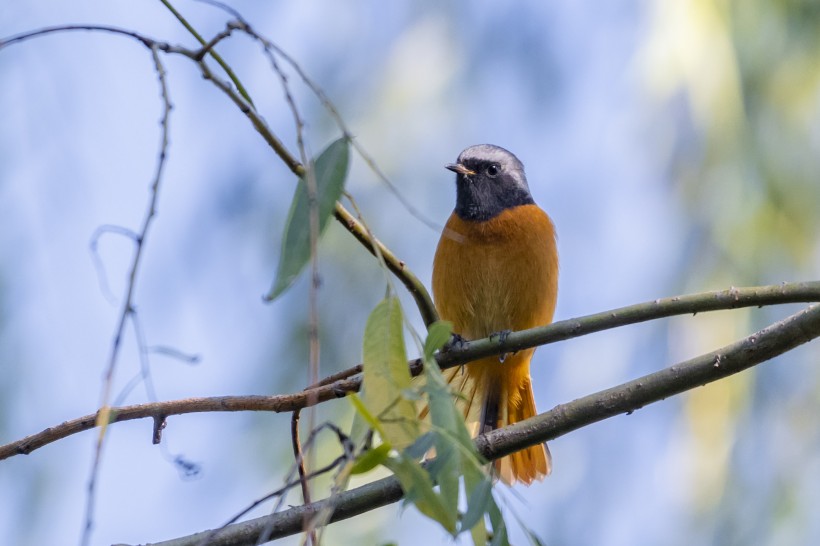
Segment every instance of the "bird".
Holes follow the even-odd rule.
[[[468,147],[446,168],[456,174],[456,205],[442,232],[433,261],[432,284],[434,303],[441,319],[452,322],[454,333],[468,341],[549,324],[552,320],[557,298],[559,264],[555,229],[552,220],[533,200],[522,163],[514,154],[499,146],[483,144]],[[507,355],[487,357],[444,372],[449,384],[457,392],[456,403],[463,412],[469,431],[475,436],[537,415],[529,366],[535,349],[526,349]],[[494,475],[507,484],[522,483],[528,485],[551,474],[551,454],[543,442],[494,461]]]

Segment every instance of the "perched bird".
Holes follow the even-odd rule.
[[[455,332],[468,341],[548,324],[552,320],[557,298],[558,261],[554,226],[549,216],[535,204],[529,189],[522,163],[510,152],[497,146],[484,144],[469,147],[458,156],[457,163],[445,166],[456,174],[456,206],[444,229],[435,254],[432,285],[435,304],[442,319],[453,322]],[[473,435],[483,433],[534,416],[536,412],[530,373],[530,363],[534,348],[499,357],[488,357],[446,372],[450,385],[463,396],[456,402],[462,405],[466,421]],[[551,472],[551,457],[546,444],[538,444],[494,462],[498,478],[507,483],[521,482],[527,485]]]

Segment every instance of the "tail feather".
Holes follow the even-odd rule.
[[[498,428],[502,401],[502,390],[495,388],[489,388],[485,390],[485,395],[482,406],[479,430],[483,434]]]
[[[529,485],[535,480],[540,480],[551,473],[551,456],[546,444],[539,444],[527,448],[495,461],[494,466],[497,474],[502,481],[508,484],[518,481]],[[536,411],[530,376],[528,375],[517,383],[517,391],[507,398],[505,419],[498,421],[499,427],[518,422],[536,415]],[[515,385],[506,385],[508,389]]]
[[[500,374],[497,359],[492,358],[485,362],[477,362],[470,365],[468,369],[458,367],[443,371],[445,378],[455,393],[460,393],[456,403],[463,413],[466,425],[471,435],[487,432],[535,416],[536,411],[529,370],[529,355],[518,354],[522,357],[516,365],[506,366],[513,362],[506,362]],[[499,479],[508,484],[519,482],[529,485],[536,480],[540,480],[551,473],[551,456],[546,444],[538,444],[495,461],[493,466]],[[423,420],[430,409],[425,406],[420,415]],[[435,456],[431,450],[427,457]]]

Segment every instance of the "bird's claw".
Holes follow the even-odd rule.
[[[503,345],[506,341],[508,337],[513,331],[509,329],[496,332],[490,334],[489,339],[492,340],[496,337],[499,341],[499,344]]]
[[[492,340],[497,337],[500,346],[503,347],[508,337],[512,331],[508,329],[496,332],[490,334],[489,339]],[[511,353],[505,352],[499,355],[499,362],[502,364]]]
[[[467,340],[457,333],[453,333],[450,338],[441,349],[442,353],[453,351],[460,351],[464,349],[467,343]]]

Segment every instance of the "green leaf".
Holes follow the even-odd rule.
[[[482,500],[483,493],[478,491],[486,486],[491,491],[492,485],[492,480],[483,470],[476,460],[471,461],[465,461],[464,472],[464,482],[467,500],[467,513],[463,516],[460,528],[461,533],[468,528],[473,539],[474,546],[486,546],[488,535],[483,516],[488,512],[489,504],[493,500],[491,492],[486,505]],[[473,511],[478,511],[483,505],[483,513],[478,514],[478,520],[470,526],[471,521],[476,515]]]
[[[468,500],[467,511],[462,518],[461,525],[461,529],[471,529],[480,524],[486,536],[486,530],[484,527],[483,517],[489,508],[489,504],[492,500],[492,481],[488,478],[483,480],[477,485],[469,496]]]
[[[408,457],[415,459],[420,459],[433,447],[435,439],[435,433],[431,432],[427,432],[416,439],[414,443],[406,448],[403,453]]]
[[[440,494],[444,505],[456,512],[458,511],[458,497],[459,493],[461,459],[455,451],[451,442],[436,442],[437,447],[435,459],[427,466],[431,476],[439,486]]]
[[[303,176],[298,182],[287,219],[283,235],[281,252],[275,281],[271,290],[265,297],[265,301],[271,301],[280,295],[291,285],[310,259],[310,218],[307,185]],[[313,162],[313,173],[317,186],[319,233],[322,233],[343,191],[348,171],[349,157],[349,143],[347,138],[343,137],[330,144]]]
[[[455,536],[457,532],[456,526],[457,518],[457,511],[455,506],[446,506],[439,495],[435,493],[432,479],[417,460],[400,455],[398,458],[388,458],[383,464],[391,470],[398,479],[405,494],[406,502],[413,503],[421,513],[438,522],[450,533]]]
[[[484,462],[475,449],[474,445],[466,426],[463,415],[455,405],[452,394],[437,364],[434,359],[427,359],[424,369],[425,381],[424,391],[428,394],[430,419],[434,428],[448,432],[445,434],[439,434],[436,443],[436,453],[445,453],[450,451],[448,443],[457,442],[460,447],[460,454],[467,453],[479,467]]]
[[[435,351],[439,350],[448,342],[452,335],[453,329],[453,324],[448,321],[440,321],[433,322],[429,327],[427,335],[424,345],[424,354],[425,360],[431,360]]]
[[[362,474],[368,472],[385,461],[390,453],[391,447],[388,443],[383,443],[378,446],[365,452],[357,458],[350,470],[351,474]]]
[[[347,396],[358,413],[370,427],[384,436],[384,432],[378,419],[371,413],[357,393],[351,392]],[[357,435],[352,433],[352,437]]]
[[[408,367],[404,341],[403,320],[399,299],[390,296],[378,304],[371,314],[366,324],[363,347],[363,401],[366,408],[381,421],[383,440],[389,441],[398,451],[408,446],[419,436],[419,426],[415,404],[403,396],[403,391],[410,387],[411,377]]]
[[[463,476],[466,495],[468,500],[467,512],[462,519],[459,532],[470,531],[475,546],[485,546],[487,542],[487,530],[484,524],[484,515],[488,514],[492,523],[494,544],[504,545],[508,543],[505,523],[492,495],[492,482],[483,469],[486,462],[477,451],[465,425],[463,415],[454,404],[453,395],[435,360],[429,357],[424,364],[425,383],[424,390],[427,394],[435,439],[436,458],[429,464],[430,475],[440,483],[443,503],[456,509],[459,476]]]
[[[487,540],[487,531],[482,521],[473,526],[470,531],[474,546],[486,546]]]
[[[488,513],[493,530],[493,537],[491,542],[491,546],[509,546],[509,538],[508,540],[506,525],[501,512],[495,500],[491,498],[488,509]]]

